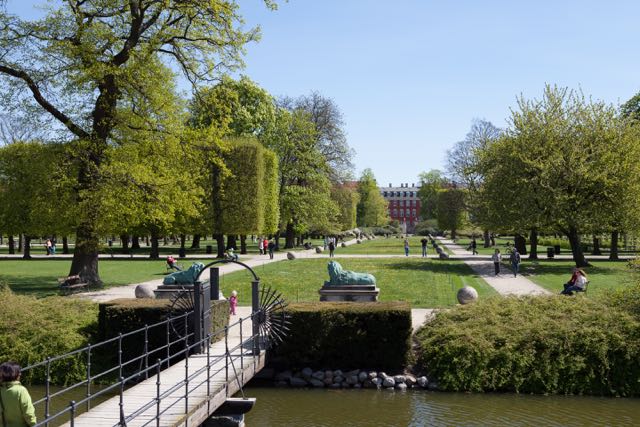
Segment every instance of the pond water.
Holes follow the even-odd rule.
[[[86,388],[79,387],[51,399],[50,414],[56,413],[68,407],[72,400],[78,402],[86,397]],[[45,386],[39,385],[28,385],[27,388],[32,398],[33,403],[45,396],[46,390]],[[111,391],[95,398],[91,403],[91,406],[94,407],[111,397],[117,394],[117,388],[116,391]],[[45,405],[43,401],[42,403],[35,405],[37,420],[44,420]],[[50,424],[54,426],[69,421],[69,415],[63,415]],[[85,404],[76,407],[76,414],[78,415],[86,411],[87,406]],[[98,393],[104,387],[99,385],[92,385],[91,390],[92,394]],[[62,389],[53,385],[50,390],[52,394]]]
[[[289,426],[322,427],[347,426],[352,427],[401,426],[608,426],[640,426],[640,399],[558,396],[536,396],[509,394],[477,394],[426,392],[421,390],[402,392],[368,390],[290,389],[253,387],[244,389],[246,397],[257,397],[256,405],[245,417],[246,427]]]

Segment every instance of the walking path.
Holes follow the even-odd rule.
[[[485,255],[468,255],[468,251],[464,248],[452,242],[451,240],[438,238],[441,244],[449,250],[455,255],[465,255],[470,258],[463,261],[468,265],[501,295],[548,295],[552,293],[537,285],[521,275],[514,277],[510,269],[502,270],[499,276],[494,276],[494,266],[492,260]]]

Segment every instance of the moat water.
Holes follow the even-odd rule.
[[[290,426],[319,427],[347,426],[351,427],[404,426],[575,426],[640,426],[640,399],[561,396],[538,396],[507,394],[476,394],[411,391],[403,392],[367,390],[311,390],[268,388],[247,388],[244,395],[257,398],[256,405],[245,417],[246,427]]]

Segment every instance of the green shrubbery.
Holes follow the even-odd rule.
[[[275,348],[270,355],[274,364],[279,364],[281,368],[300,368],[308,366],[315,368],[337,368],[346,369],[365,368],[394,370],[404,368],[409,362],[411,327],[411,312],[409,304],[403,302],[367,303],[324,303],[300,303],[290,305],[288,309],[291,316],[291,327],[284,342]]]
[[[0,361],[13,360],[25,366],[44,360],[48,357],[65,353],[88,344],[92,333],[95,329],[97,305],[83,300],[55,297],[37,299],[33,297],[17,295],[10,291],[8,287],[0,286]],[[77,357],[51,363],[51,380],[58,385],[83,378],[86,370],[84,360]],[[44,370],[40,370],[26,372],[23,381],[27,382],[44,380]]]
[[[419,331],[418,367],[437,378],[442,389],[453,391],[511,391],[529,393],[551,393],[637,396],[640,392],[640,288],[625,290],[625,295],[610,298],[604,302],[596,302],[583,297],[543,297],[491,299],[439,313],[437,318]],[[616,302],[627,302],[624,306]]]

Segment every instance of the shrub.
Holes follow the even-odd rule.
[[[418,367],[437,378],[442,389],[453,391],[510,391],[530,393],[552,393],[632,396],[640,394],[640,322],[624,310],[582,297],[571,298],[557,297],[530,297],[524,298],[489,299],[441,313],[417,333],[419,345]]]
[[[442,233],[437,224],[437,220],[433,219],[424,220],[417,223],[414,230],[414,234],[427,236],[428,235],[436,236]]]
[[[282,368],[300,368],[308,366],[315,368],[341,368],[348,369],[363,368],[395,370],[405,367],[409,362],[411,327],[411,312],[409,304],[403,302],[353,303],[325,302],[321,303],[299,303],[290,305],[288,309],[291,316],[291,326],[284,342],[275,348],[271,353],[273,364],[280,364]]]
[[[39,299],[30,296],[16,295],[7,287],[2,286],[0,290],[0,361],[14,360],[24,367],[42,361],[48,357],[66,353],[89,344],[89,335],[95,327],[97,310],[97,305],[87,301],[58,297],[50,297]],[[72,357],[51,364],[51,381],[55,384],[65,384],[84,378],[86,370],[85,361],[81,358]],[[37,369],[33,371],[27,371],[23,377],[25,383],[44,381],[44,369]]]

